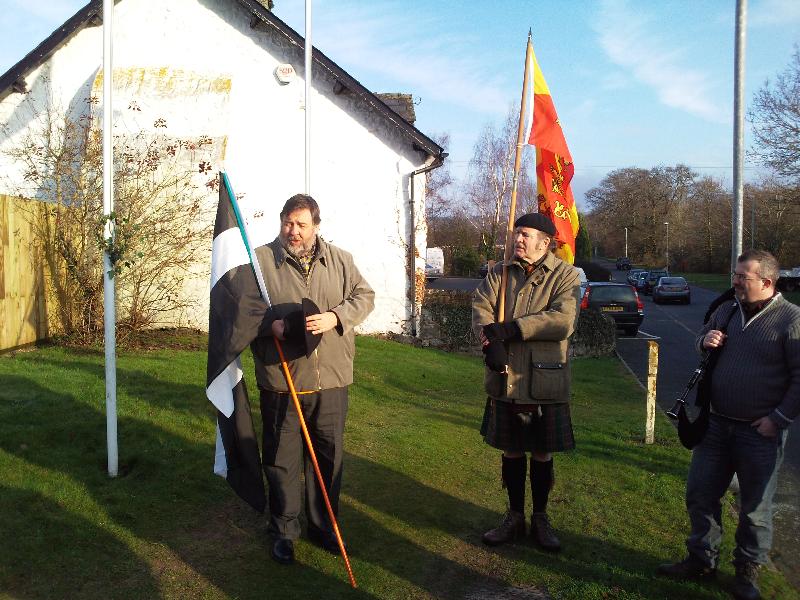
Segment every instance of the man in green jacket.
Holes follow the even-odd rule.
[[[368,316],[374,307],[374,292],[361,275],[349,253],[326,242],[319,236],[320,212],[316,201],[308,195],[298,194],[288,200],[281,211],[280,233],[274,241],[256,250],[272,306],[265,318],[260,337],[252,343],[263,425],[263,466],[268,481],[270,520],[268,530],[273,540],[271,554],[278,563],[288,564],[294,561],[293,541],[300,536],[299,514],[301,505],[300,480],[301,459],[305,455],[305,504],[309,539],[331,552],[338,553],[339,549],[310,459],[304,452],[299,422],[272,336],[284,341],[283,348],[317,457],[334,514],[338,512],[338,499],[341,486],[344,424],[348,406],[348,386],[353,382],[354,328]],[[304,314],[300,303],[306,297],[319,307],[318,314]]]
[[[473,327],[482,342],[486,365],[485,386],[488,395],[481,431],[487,444],[502,450],[502,479],[508,493],[509,508],[500,525],[482,535],[485,544],[494,545],[510,542],[525,534],[526,526],[524,512],[527,468],[526,451],[531,453],[530,471],[533,511],[530,536],[545,550],[560,551],[560,543],[549,521],[546,511],[549,494],[554,482],[552,452],[569,450],[575,447],[569,411],[570,373],[568,354],[568,339],[574,330],[577,319],[580,283],[577,269],[556,257],[549,250],[557,231],[552,221],[540,213],[529,213],[515,220],[513,257],[506,264],[508,281],[505,289],[504,316],[498,320],[502,262],[492,270],[476,291],[473,300]]]

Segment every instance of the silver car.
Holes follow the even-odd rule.
[[[690,304],[690,288],[685,278],[669,276],[659,278],[657,285],[653,288],[652,293],[653,301],[658,304],[663,302],[672,301],[681,302],[686,304]]]

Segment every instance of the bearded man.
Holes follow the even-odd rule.
[[[270,520],[268,530],[272,540],[271,557],[283,565],[294,561],[294,542],[300,535],[299,515],[301,506],[300,465],[305,455],[305,504],[309,539],[332,553],[339,553],[339,548],[309,456],[304,453],[301,428],[272,336],[284,341],[283,348],[315,451],[334,515],[338,514],[338,502],[342,475],[343,433],[348,404],[348,387],[353,381],[354,327],[364,321],[374,307],[374,292],[361,275],[349,253],[326,242],[318,234],[321,220],[318,204],[310,195],[298,194],[287,200],[280,214],[280,232],[275,241],[255,249],[272,303],[258,337],[252,344],[263,426],[263,466],[268,482]],[[315,304],[313,311],[302,309]]]
[[[481,431],[486,443],[502,451],[502,479],[508,493],[509,507],[500,525],[484,533],[483,540],[487,545],[505,544],[525,535],[525,494],[527,471],[526,453],[531,452],[530,475],[532,502],[531,537],[542,549],[557,552],[561,547],[546,511],[549,495],[555,479],[552,453],[571,449],[575,446],[569,410],[570,376],[568,357],[568,340],[576,325],[579,300],[580,281],[578,271],[571,265],[554,256],[549,249],[557,231],[552,221],[543,214],[529,213],[518,218],[514,225],[514,255],[506,264],[508,284],[501,290],[502,263],[497,264],[477,289],[473,298],[473,328],[482,341],[485,358],[485,388],[488,396]],[[502,294],[505,298],[505,316],[498,321],[497,307]]]

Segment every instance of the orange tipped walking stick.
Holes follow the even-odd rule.
[[[332,506],[329,499],[327,491],[305,421],[297,393],[285,358],[278,338],[273,338],[281,361],[281,365],[293,400],[305,441],[325,503],[333,528],[340,551],[343,558],[352,588],[358,588],[351,566]]]

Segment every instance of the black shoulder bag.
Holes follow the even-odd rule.
[[[702,441],[708,428],[710,409],[712,375],[722,347],[706,352],[681,396],[670,411],[667,411],[668,416],[678,421],[678,434],[682,445],[688,449],[692,449]],[[685,399],[696,383],[697,390],[694,404],[700,408],[700,412],[694,421],[690,421],[685,408]],[[732,317],[738,310],[738,306],[734,305],[725,319],[723,325],[718,329],[724,333]],[[727,291],[721,298],[728,299],[733,296]],[[706,314],[706,323],[711,314]]]

